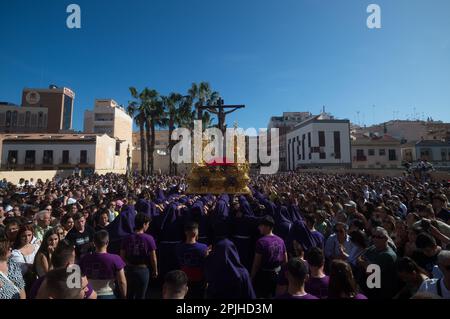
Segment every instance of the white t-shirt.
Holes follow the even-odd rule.
[[[39,249],[39,245],[35,244],[33,244],[33,252],[29,255],[25,256],[20,252],[21,251],[16,249],[12,251],[11,255],[11,259],[19,264],[23,275],[28,271],[29,267],[33,265],[36,254]]]
[[[441,297],[445,299],[450,299],[450,290],[445,286],[444,281],[443,279],[439,280],[440,279],[428,279],[423,282],[418,291],[419,292],[425,292],[430,293],[435,295],[439,295],[438,292],[437,285],[438,281],[440,281],[441,291],[442,292]]]

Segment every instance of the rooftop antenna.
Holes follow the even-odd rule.
[[[357,120],[358,126],[361,126],[360,119],[360,111],[357,111]]]
[[[373,103],[372,108],[372,120],[374,126],[375,124],[375,106]]]

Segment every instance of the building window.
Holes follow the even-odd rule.
[[[43,127],[43,112],[39,112],[38,115],[38,127],[41,128]]]
[[[288,154],[288,158],[287,162],[288,168],[289,170],[291,166],[291,139],[288,139],[288,149],[287,147]]]
[[[357,149],[356,152],[356,161],[365,161],[367,160],[363,149]]]
[[[442,161],[446,161],[447,159],[447,150],[445,149],[441,149],[441,159]]]
[[[386,150],[384,149],[379,149],[379,156],[385,156],[386,154]]]
[[[322,159],[326,159],[326,153],[320,153],[319,158]]]
[[[18,112],[16,111],[15,110],[12,114],[12,125],[10,126],[14,127],[17,127],[18,125]]]
[[[421,150],[420,148],[420,156],[422,160],[431,160],[431,151],[430,149],[426,149],[422,148]]]
[[[53,151],[51,150],[44,150],[43,155],[43,164],[50,165],[54,164],[53,163]]]
[[[5,125],[6,127],[10,127],[11,125],[11,111],[7,111],[6,114],[6,121]]]
[[[338,131],[334,131],[333,136],[334,134],[334,149],[335,159],[341,159],[341,149],[340,132]]]
[[[87,151],[85,150],[81,150],[80,153],[80,164],[87,164]]]
[[[64,101],[63,120],[63,125],[62,129],[65,130],[69,130],[71,127],[72,113],[72,109],[73,99],[70,97],[66,95],[64,95]]]
[[[311,132],[308,132],[308,145],[309,153],[308,157],[311,161],[312,158],[311,149]]]
[[[375,150],[373,149],[369,149],[368,152],[369,157],[370,156],[374,156],[375,154]]]
[[[305,134],[303,134],[302,137],[302,145],[301,143],[302,151],[302,160],[305,160]]]
[[[8,164],[12,165],[16,165],[17,163],[18,155],[18,151],[16,150],[11,150],[9,151],[8,152],[8,159],[7,157]]]
[[[120,156],[120,142],[118,141],[116,141],[115,155],[118,156]]]
[[[33,150],[26,150],[25,157],[25,164],[28,165],[34,165],[35,163],[35,151]]]
[[[27,111],[25,115],[25,127],[29,128],[31,125],[31,112],[29,111]]]
[[[37,115],[36,113],[32,113],[31,116],[31,127],[35,128],[36,126],[37,128],[37,121],[38,123]]]
[[[319,131],[318,133],[319,143],[319,147],[323,147],[327,146],[325,144],[325,132],[323,131]]]
[[[62,155],[62,164],[69,164],[69,150],[63,150]]]
[[[20,114],[19,112],[18,119],[18,125],[19,127],[23,127],[25,123],[25,115],[22,111]]]
[[[395,149],[390,149],[389,152],[389,161],[395,161],[397,160],[396,151]]]

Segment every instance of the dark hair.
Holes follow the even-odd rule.
[[[64,240],[60,241],[57,247],[51,257],[51,263],[55,269],[56,268],[66,267],[69,263],[71,259],[74,256],[75,248],[68,240]]]
[[[84,213],[80,212],[78,212],[73,215],[73,220],[76,221],[81,220],[79,219],[84,218]]]
[[[354,219],[351,223],[351,226],[355,226],[356,227],[360,230],[364,230],[365,228],[364,222],[362,220],[358,219]]]
[[[427,271],[420,267],[414,260],[409,257],[403,257],[396,260],[396,269],[398,273],[404,272],[406,273],[410,273],[415,272],[423,274],[428,275]]]
[[[275,224],[275,222],[273,218],[269,215],[267,215],[260,219],[260,220],[258,225],[262,225],[267,226],[271,228],[273,228]]]
[[[109,235],[107,231],[105,230],[100,230],[94,234],[94,240],[93,240],[96,247],[103,247],[107,245],[109,241]]]
[[[436,247],[437,244],[435,238],[431,235],[427,233],[423,232],[419,234],[418,234],[416,239],[416,243],[415,243],[417,248],[420,249],[432,248]]]
[[[32,225],[31,224],[27,224],[25,225],[21,225],[17,234],[16,240],[14,244],[14,248],[17,249],[21,248],[21,235],[27,231],[33,232],[32,233],[34,237],[34,229]]]
[[[309,270],[307,264],[301,259],[297,257],[290,259],[287,264],[287,270],[292,277],[293,277],[300,282],[299,283],[303,284],[305,281],[306,277],[309,273]]]
[[[55,299],[81,299],[81,287],[75,288],[70,288],[67,281],[72,273],[67,267],[62,267],[64,268],[59,268],[52,270],[48,272],[45,279],[48,291],[49,296]]]
[[[6,219],[5,217],[4,223],[5,227],[8,227],[10,225],[15,224],[19,226],[21,226],[21,223],[19,219],[15,217],[7,217]]]
[[[0,261],[6,261],[7,259],[6,257],[10,249],[10,242],[5,238],[1,238],[0,241]]]
[[[336,222],[336,223],[333,227],[333,231],[336,232],[337,232],[337,228],[338,226],[342,226],[346,232],[348,229],[348,228],[347,224],[346,224],[342,222]]]
[[[324,264],[325,260],[323,250],[318,247],[312,247],[305,253],[305,258],[309,265],[315,267],[322,267]]]
[[[188,283],[188,278],[186,274],[183,271],[179,270],[175,270],[167,273],[164,278],[164,284],[170,291],[173,294],[181,293],[184,287],[186,287]]]
[[[145,224],[151,222],[151,218],[148,216],[142,213],[137,213],[135,217],[135,230],[139,230],[143,229]]]
[[[53,235],[57,235],[59,239],[59,237],[56,226],[55,228],[52,228],[45,232],[39,249],[37,253],[37,254],[40,253],[44,254],[47,258],[49,258],[48,245],[48,239]]]
[[[100,220],[100,217],[103,215],[107,215],[109,218],[109,213],[107,209],[105,208],[101,208],[103,209],[98,210],[95,215],[94,218],[96,224],[99,224]]]
[[[347,262],[339,260],[333,260],[331,264],[330,272],[330,276],[328,296],[331,299],[337,299],[341,298],[341,294],[343,293],[353,298],[358,293],[356,284],[351,267]]]
[[[66,213],[66,214],[62,216],[60,220],[60,224],[63,225],[67,224],[68,221],[71,217],[73,220],[73,214],[69,213]]]
[[[199,226],[198,223],[194,222],[188,222],[184,227],[184,231],[187,232],[194,232],[192,231],[198,230]]]
[[[306,214],[304,217],[304,218],[307,224],[308,223],[314,225],[316,223],[316,219],[314,215],[310,214]]]
[[[350,240],[354,243],[365,249],[368,245],[368,240],[366,234],[361,230],[355,230],[357,231],[353,231],[349,234],[350,236]]]

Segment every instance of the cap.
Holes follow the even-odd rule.
[[[350,201],[348,202],[343,206],[347,207],[351,207],[356,208],[357,206],[357,205],[354,201]]]
[[[122,202],[124,201],[118,200],[116,202],[116,206],[121,207],[122,207],[124,203]]]
[[[69,198],[67,202],[68,205],[71,205],[76,203],[77,201],[77,200],[73,198]]]

